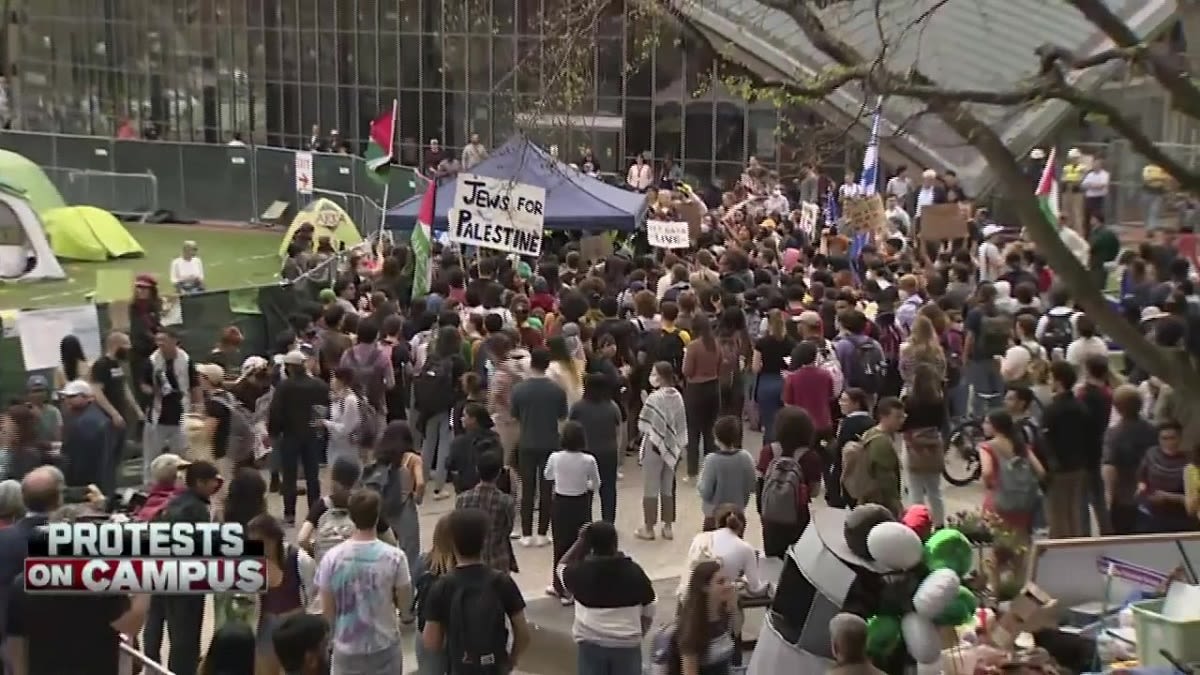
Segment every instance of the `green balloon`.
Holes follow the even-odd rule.
[[[884,660],[890,657],[895,650],[901,645],[902,641],[901,625],[898,617],[883,615],[876,615],[867,620],[867,638],[866,649],[869,656],[875,660]]]
[[[924,544],[924,557],[926,565],[931,572],[943,568],[950,569],[957,573],[960,578],[969,573],[971,569],[975,550],[965,536],[956,529],[947,528],[936,531]]]
[[[936,626],[945,627],[957,627],[967,622],[977,610],[978,604],[975,594],[969,589],[965,587],[960,587],[956,597],[933,622]]]

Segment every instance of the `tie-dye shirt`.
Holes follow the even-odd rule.
[[[334,547],[322,559],[316,572],[315,583],[319,590],[332,593],[336,610],[332,634],[333,650],[339,654],[370,654],[394,647],[400,639],[395,598],[397,591],[412,588],[408,563],[403,550],[378,540],[364,541],[350,539]]]

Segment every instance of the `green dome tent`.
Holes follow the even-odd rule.
[[[144,256],[144,250],[117,218],[107,211],[91,206],[69,206],[50,210],[42,214],[43,223],[54,253],[60,258],[79,261],[97,262],[118,258],[135,258]]]
[[[60,193],[41,168],[20,154],[11,151],[0,149],[0,181],[23,192],[24,197],[36,213],[40,215],[51,209],[59,208],[66,205]]]

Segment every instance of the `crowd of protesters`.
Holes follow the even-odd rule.
[[[754,160],[737,186],[709,203],[700,234],[689,249],[653,252],[636,236],[599,261],[583,259],[577,243],[556,244],[536,261],[434,246],[429,291],[414,296],[414,252],[402,245],[348,257],[316,301],[295,314],[269,354],[240,357],[237,329],[222,335],[213,353],[189,355],[157,314],[157,281],[139,276],[128,329],[107,335],[103,354],[86,355],[74,337],[63,341],[59,372],[29,378],[27,398],[12,402],[4,419],[0,487],[0,599],[12,672],[117,672],[117,633],[137,637],[150,659],[161,660],[165,625],[172,673],[402,673],[401,642],[413,630],[421,674],[502,673],[519,668],[531,639],[521,593],[510,575],[542,546],[554,562],[545,592],[574,608],[579,673],[641,674],[641,645],[658,599],[643,568],[620,552],[616,513],[639,506],[619,499],[616,487],[628,472],[641,471],[640,526],[627,535],[646,541],[693,537],[669,653],[686,675],[719,675],[740,661],[737,597],[771,592],[747,530],[749,508],[760,514],[762,555],[780,557],[797,541],[818,501],[835,508],[877,502],[896,512],[923,504],[934,528],[946,520],[941,483],[949,438],[963,419],[981,420],[982,506],[1025,539],[1044,527],[1052,537],[1195,530],[1200,502],[1200,439],[1181,396],[1112,346],[1033,246],[974,210],[966,237],[931,248],[913,244],[925,206],[967,200],[953,175],[925,171],[914,184],[903,170],[885,184],[887,227],[861,247],[837,220],[814,221],[801,202],[825,198],[814,171],[789,186]],[[204,597],[27,597],[21,590],[22,535],[48,520],[78,518],[88,507],[61,504],[78,487],[95,503],[114,489],[124,439],[140,430],[147,501],[133,518],[239,522],[267,545],[270,589],[261,599],[214,595],[215,635],[207,651],[200,644]],[[1125,317],[1162,348],[1198,352],[1200,312],[1192,266],[1166,229],[1127,251],[1094,208],[1082,258]],[[437,522],[429,550],[421,550],[420,505],[451,498],[456,508]],[[703,533],[675,531],[684,500],[697,502],[704,517]],[[830,201],[862,198],[862,189],[849,174],[840,188],[826,181]],[[288,249],[301,275],[315,244],[302,240]],[[631,187],[656,185],[637,163],[630,171]],[[266,496],[282,493],[282,513],[268,513]],[[73,650],[54,647],[63,634],[71,634]]]

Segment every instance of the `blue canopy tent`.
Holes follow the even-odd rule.
[[[582,173],[555,159],[531,141],[519,136],[513,138],[471,169],[471,173],[543,187],[546,192],[546,210],[543,226],[548,230],[569,230],[591,232],[614,230],[633,231],[641,221],[647,208],[645,195],[615,187]],[[419,193],[386,212],[385,225],[389,230],[409,231],[414,228],[423,194]],[[437,188],[437,210],[433,230],[444,231],[448,228],[447,207],[453,203],[457,184],[453,177],[442,178]]]

